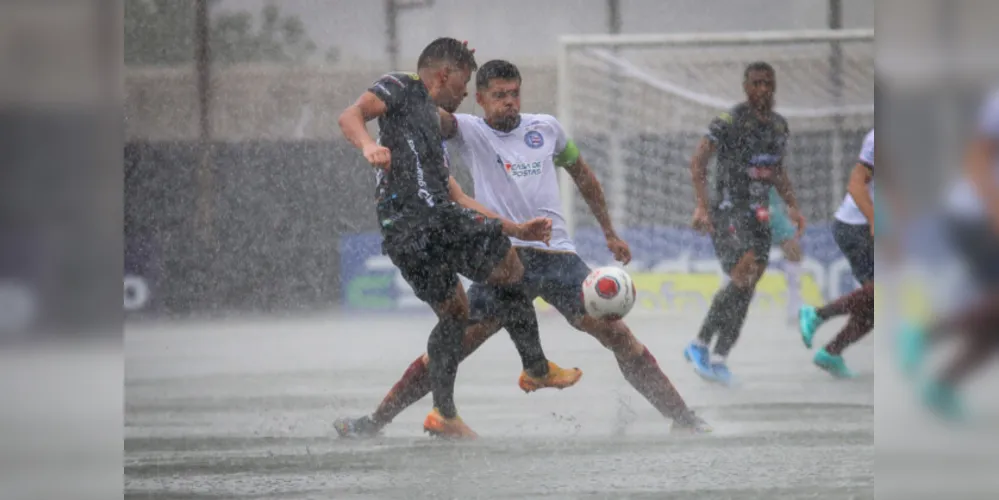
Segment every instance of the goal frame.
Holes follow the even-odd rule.
[[[875,41],[874,29],[816,29],[811,30],[761,31],[709,33],[649,34],[611,34],[565,35],[559,37],[557,43],[557,79],[556,114],[563,128],[571,138],[574,131],[572,108],[572,84],[570,78],[570,50],[590,47],[601,47],[613,50],[621,48],[664,47],[674,48],[688,46],[706,47],[732,45],[744,46],[749,45],[763,46],[790,43],[830,43],[830,47],[838,47],[837,42]],[[612,134],[608,179],[604,181],[611,218],[617,230],[621,230],[622,211],[625,204],[625,175],[622,157],[616,137]],[[559,180],[563,213],[570,236],[574,235],[576,227],[574,183],[568,172],[561,170]],[[842,164],[842,151],[843,131],[838,127],[834,132],[832,152],[832,165]],[[845,191],[845,179],[842,174],[837,174],[834,181],[839,185],[833,187],[833,196],[840,199]]]

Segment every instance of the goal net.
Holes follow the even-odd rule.
[[[864,136],[874,123],[874,34],[872,30],[819,30],[813,31],[675,35],[585,35],[560,38],[558,77],[558,117],[578,145],[602,182],[616,227],[680,226],[689,224],[695,203],[689,171],[690,159],[710,120],[744,99],[742,83],[744,67],[754,61],[763,60],[775,67],[777,111],[787,117],[791,131],[785,163],[804,214],[809,221],[828,221],[844,195],[847,179]],[[570,229],[597,224],[570,180],[563,174],[563,202]],[[715,167],[712,161],[710,186],[713,191]]]

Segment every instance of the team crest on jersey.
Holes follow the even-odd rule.
[[[526,132],[524,138],[525,144],[532,149],[536,149],[541,148],[544,144],[544,140],[543,136],[540,132],[533,130]]]

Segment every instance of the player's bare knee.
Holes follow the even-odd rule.
[[[592,336],[596,339],[606,348],[612,351],[618,356],[631,353],[637,340],[628,328],[623,321],[617,320],[612,321],[596,319],[590,316],[585,316],[579,323],[579,328]]]
[[[439,319],[450,319],[462,322],[463,324],[467,324],[469,319],[469,306],[467,299],[463,292],[446,300],[435,308]]]
[[[523,279],[524,273],[524,267],[515,250],[512,247],[500,263],[495,268],[487,280],[488,283],[496,285],[510,285],[519,283]]]
[[[733,285],[740,288],[754,288],[765,270],[765,266],[760,263],[753,251],[749,251],[743,256],[732,270],[730,274],[730,279]]]
[[[476,323],[468,327],[465,334],[463,342],[463,351],[466,356],[472,353],[501,328],[498,320],[494,320],[490,319]]]

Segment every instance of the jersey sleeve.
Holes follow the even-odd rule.
[[[874,164],[874,151],[875,147],[874,134],[873,130],[868,133],[863,142],[860,154],[858,158],[858,162],[865,165],[873,170]]]
[[[388,73],[381,77],[371,85],[368,90],[373,93],[384,102],[389,113],[395,112],[405,105],[405,97],[409,87],[412,83],[412,78],[406,74],[396,73]]]
[[[456,131],[455,135],[450,139],[458,143],[464,142],[465,137],[476,125],[477,118],[475,116],[463,113],[454,113],[453,115],[455,119]]]
[[[723,144],[729,139],[730,133],[734,119],[731,112],[726,111],[714,118],[710,123],[706,132],[706,137],[716,145]]]
[[[547,120],[551,127],[555,136],[554,162],[557,167],[569,167],[575,164],[579,158],[579,152],[574,142],[568,135],[560,123],[555,117],[547,116]]]
[[[987,137],[995,140],[999,140],[999,90],[994,90],[986,100],[980,114],[978,123],[979,133]]]

